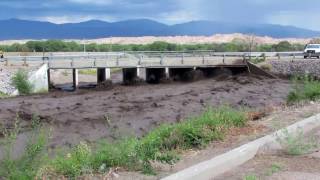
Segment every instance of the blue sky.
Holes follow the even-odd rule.
[[[23,19],[47,21],[56,23],[77,22],[93,19],[98,19],[106,21],[116,21],[130,19],[146,18],[169,24],[173,24],[195,20],[207,20],[227,22],[252,23],[266,23],[288,25],[292,25],[309,29],[320,30],[320,0],[0,0],[0,19],[18,18]]]

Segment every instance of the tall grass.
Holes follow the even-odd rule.
[[[7,94],[0,91],[0,99],[5,98],[6,98],[10,95],[7,95]]]
[[[152,162],[158,162],[172,164],[179,160],[178,153],[182,150],[186,150],[192,148],[200,148],[204,147],[209,143],[215,140],[222,140],[230,127],[240,127],[245,125],[247,120],[245,113],[227,107],[215,108],[209,108],[199,116],[188,119],[186,121],[176,124],[165,124],[153,130],[145,136],[141,138],[131,138],[120,140],[117,142],[111,143],[103,141],[91,147],[87,143],[82,143],[67,152],[60,152],[52,159],[48,159],[46,154],[42,153],[45,148],[45,136],[37,131],[38,136],[33,136],[24,154],[21,158],[14,160],[9,156],[0,162],[0,176],[10,179],[31,179],[35,177],[52,177],[53,179],[59,175],[69,178],[75,178],[84,174],[97,173],[104,173],[113,167],[119,167],[131,171],[141,171],[147,174],[155,174],[154,170],[152,166]],[[34,118],[32,125],[34,129],[39,130],[39,119]],[[16,136],[18,132],[12,134]]]
[[[34,123],[32,134],[28,137],[28,141],[24,152],[21,156],[17,157],[13,157],[13,154],[12,154],[15,143],[20,130],[19,123],[19,118],[17,115],[14,126],[11,130],[6,128],[2,129],[2,133],[5,137],[1,140],[1,144],[4,148],[4,157],[0,161],[0,177],[5,179],[16,180],[23,180],[34,179],[37,175],[40,169],[44,164],[47,158],[46,151],[47,137],[47,133],[41,127]],[[36,118],[31,121],[37,120]]]
[[[15,73],[11,79],[11,83],[18,91],[20,95],[28,95],[32,93],[33,89],[33,85],[29,82],[28,77],[28,72],[24,70],[20,69]]]
[[[295,85],[294,89],[290,92],[287,98],[287,102],[290,104],[308,100],[312,100],[312,101],[316,100],[320,98],[320,81],[316,80],[315,79],[308,76],[304,76],[306,77],[299,77],[301,78],[296,77],[293,81]]]
[[[148,174],[153,174],[152,162],[156,161],[164,163],[172,164],[179,159],[177,150],[184,150],[192,148],[199,148],[203,147],[214,140],[222,140],[225,134],[230,127],[237,127],[244,126],[246,122],[246,118],[245,113],[226,107],[220,107],[222,108],[215,109],[209,108],[201,115],[197,117],[191,118],[182,123],[171,125],[165,124],[153,130],[144,137],[140,139],[133,138],[122,140],[113,144],[107,143],[102,143],[97,146],[95,151],[93,151],[87,146],[82,147],[81,149],[86,149],[84,156],[79,154],[79,147],[74,148],[71,153],[66,155],[57,157],[53,162],[53,168],[57,174],[62,174],[68,177],[75,177],[89,170],[97,172],[102,172],[111,167],[121,167],[130,170],[142,171]]]

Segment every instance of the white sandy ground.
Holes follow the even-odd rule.
[[[266,36],[256,36],[246,35],[238,33],[233,34],[218,34],[210,36],[169,36],[157,37],[153,36],[135,37],[115,37],[95,39],[81,40],[77,39],[65,40],[68,41],[72,41],[89,44],[89,43],[106,44],[148,44],[152,43],[156,41],[164,41],[169,43],[184,44],[191,44],[212,43],[225,43],[230,42],[236,39],[249,42],[253,38],[256,43],[261,44],[276,44],[282,41],[289,41],[290,43],[307,44],[311,39],[305,38],[307,39],[291,38],[285,38],[279,39]],[[26,39],[24,40],[10,40],[0,41],[0,45],[10,45],[16,43],[25,43],[33,39]]]

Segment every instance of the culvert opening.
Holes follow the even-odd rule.
[[[201,78],[203,75],[201,71],[194,70],[194,68],[172,68],[174,69],[170,69],[169,71],[171,79],[175,81],[193,81]]]
[[[166,79],[166,72],[165,68],[150,68],[146,69],[146,79],[147,83],[153,84],[157,84],[161,82]]]

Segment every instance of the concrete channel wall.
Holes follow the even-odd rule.
[[[255,157],[259,150],[268,149],[279,149],[280,146],[277,140],[279,138],[286,138],[286,133],[292,134],[296,134],[302,130],[305,134],[316,128],[320,126],[320,114],[316,115],[311,117],[300,121],[292,125],[275,132],[271,134],[250,142],[232,150],[211,159],[195,165],[186,169],[171,175],[162,179],[163,180],[206,180],[212,179],[243,164],[251,159]]]
[[[48,91],[48,76],[47,74],[48,66],[49,65],[45,64],[36,70],[29,72],[28,77],[29,82],[33,85],[33,91],[36,92],[44,92]],[[17,95],[19,94],[18,90],[16,90],[10,95]]]

